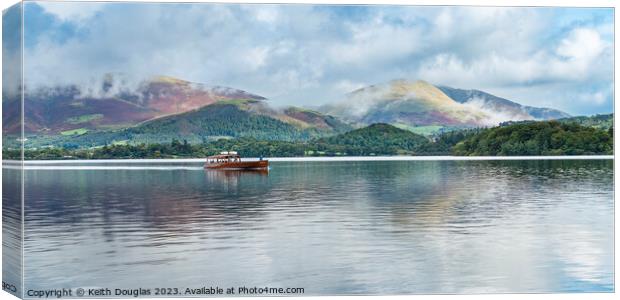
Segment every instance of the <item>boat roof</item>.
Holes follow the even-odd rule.
[[[227,158],[229,158],[234,157],[232,158],[240,157],[240,155],[236,154],[218,154],[220,155],[215,155],[207,157],[210,159]]]

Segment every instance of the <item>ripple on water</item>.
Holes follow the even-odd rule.
[[[268,175],[238,172],[233,174],[186,169],[27,170],[25,241],[27,288],[45,288],[59,286],[96,286],[104,282],[112,286],[124,287],[170,285],[204,285],[206,276],[219,285],[305,286],[307,294],[531,292],[613,291],[613,161],[551,161],[440,161],[274,162]]]

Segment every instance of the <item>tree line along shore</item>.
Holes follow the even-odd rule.
[[[423,136],[388,124],[379,123],[333,136],[303,141],[260,140],[255,138],[245,137],[230,139],[223,138],[199,143],[191,143],[173,138],[169,143],[137,144],[116,144],[84,149],[70,149],[59,147],[49,147],[24,150],[24,160],[86,159],[194,158],[200,158],[216,154],[222,151],[235,150],[245,157],[294,157],[339,156],[445,155],[466,156],[594,155],[613,155],[613,127],[596,127],[586,123],[549,121],[525,121],[504,123],[497,127],[465,129],[447,132],[430,137]],[[8,159],[20,159],[21,151],[17,149],[3,149],[3,158]]]

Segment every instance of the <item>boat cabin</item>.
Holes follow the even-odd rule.
[[[217,163],[236,162],[240,162],[241,158],[239,154],[236,153],[238,152],[233,151],[230,151],[226,152],[222,152],[218,155],[209,156],[207,159],[207,163]]]
[[[225,169],[246,170],[253,169],[251,170],[262,169],[268,169],[269,165],[268,160],[263,160],[262,157],[257,161],[247,160],[249,161],[242,161],[240,156],[237,152],[233,151],[226,151],[219,154],[220,155],[209,156],[204,166],[205,168],[210,169]]]

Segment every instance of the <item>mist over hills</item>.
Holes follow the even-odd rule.
[[[87,130],[124,128],[136,125],[141,122],[169,115],[187,112],[222,100],[241,99],[264,100],[265,98],[236,89],[219,86],[207,86],[169,77],[160,76],[145,80],[136,84],[125,81],[123,77],[108,75],[98,86],[90,87],[66,86],[42,87],[26,92],[24,110],[24,125],[26,133],[51,134],[59,134],[65,131],[79,129]],[[13,106],[7,106],[3,102],[3,124],[10,129],[12,124],[17,123],[13,119],[18,112],[12,111]]]
[[[495,126],[502,122],[521,120],[545,120],[569,117],[569,114],[554,109],[525,106],[509,100],[476,90],[464,90],[441,86],[435,86],[422,80],[411,80],[400,79],[381,84],[374,85],[359,89],[348,94],[345,99],[339,102],[321,107],[321,111],[338,117],[349,122],[365,125],[376,123],[388,123],[415,131],[421,128],[431,128],[440,129],[444,127],[478,127]]]
[[[313,110],[301,107],[273,108],[265,97],[236,88],[195,83],[167,76],[158,76],[136,82],[115,74],[106,76],[102,81],[89,87],[67,86],[41,87],[25,93],[24,127],[33,147],[49,145],[70,145],[74,147],[88,147],[119,142],[129,143],[169,141],[174,138],[197,142],[222,138],[251,137],[266,140],[303,140],[331,136],[376,123],[384,123],[427,135],[456,129],[495,126],[504,121],[545,120],[562,118],[570,116],[559,110],[526,106],[482,91],[457,89],[444,86],[436,86],[424,81],[400,79],[366,87],[350,92],[340,100]],[[19,130],[19,113],[9,101],[3,101],[3,123],[5,133]]]
[[[563,111],[550,108],[541,108],[529,106],[525,106],[515,102],[478,90],[466,90],[453,88],[445,86],[436,86],[452,99],[460,103],[467,104],[471,104],[487,111],[495,112],[500,115],[510,118],[510,120],[529,119],[544,120],[566,118],[571,116]]]

